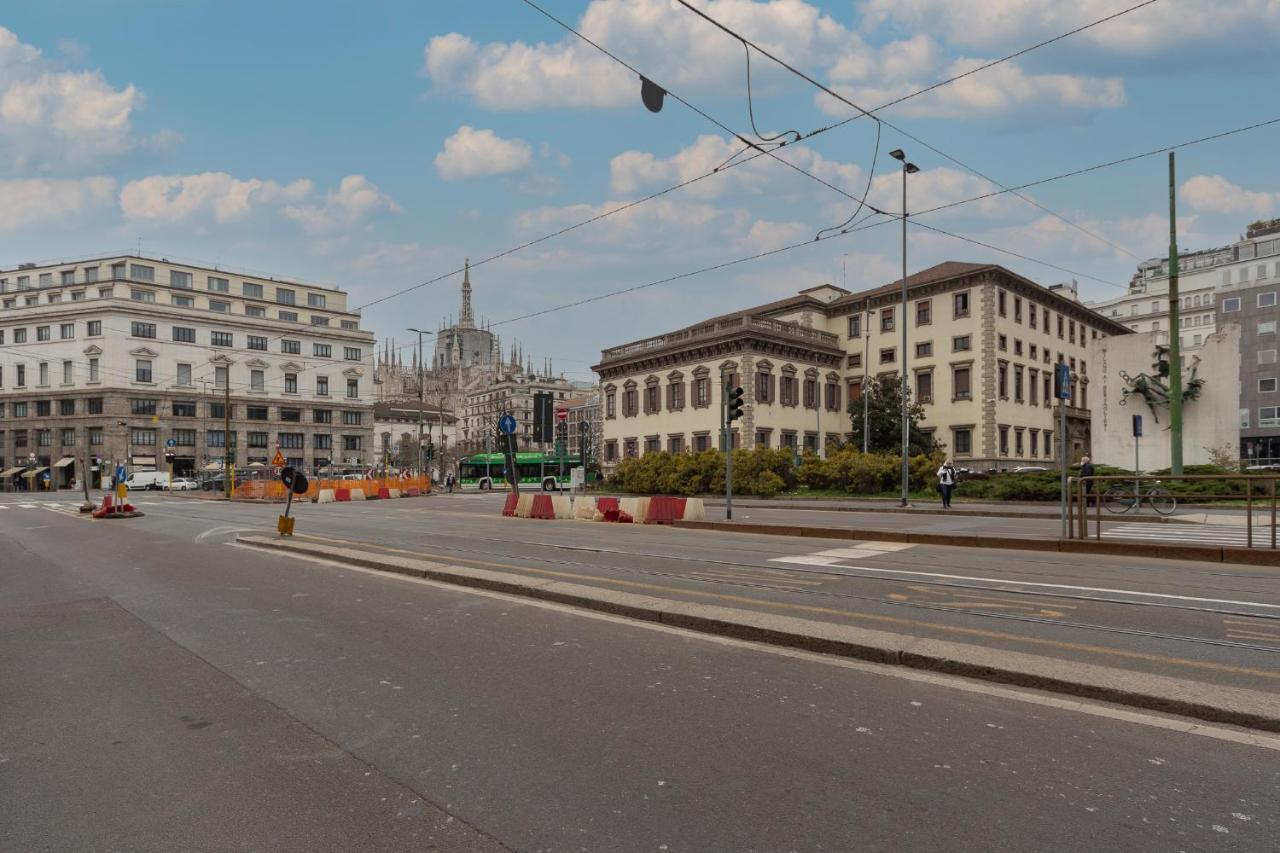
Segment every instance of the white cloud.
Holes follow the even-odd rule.
[[[284,208],[284,215],[299,223],[307,233],[313,236],[328,234],[358,225],[379,213],[400,212],[399,208],[392,199],[362,175],[350,175],[343,178],[337,190],[330,190],[323,203],[307,205],[291,205]]]
[[[108,177],[98,176],[81,179],[46,179],[0,180],[0,232],[17,230],[35,226],[74,221],[110,203],[116,186],[115,179]]]
[[[598,222],[579,232],[581,239],[591,244],[606,245],[630,251],[661,247],[665,252],[677,248],[693,250],[722,248],[726,241],[736,242],[750,225],[752,218],[745,210],[708,204],[660,198]],[[517,217],[517,225],[524,231],[537,233],[575,223],[598,215],[626,203],[618,201],[609,201],[599,205],[582,204],[557,207],[544,207],[524,212]]]
[[[1025,45],[1115,13],[1128,5],[1110,0],[1078,0],[1072,3],[1045,0],[867,0],[860,5],[864,27],[871,30],[887,24],[900,31],[933,33],[958,46],[986,49]],[[1192,51],[1237,51],[1246,46],[1274,50],[1274,35],[1280,32],[1280,6],[1273,0],[1240,0],[1227,4],[1205,0],[1183,0],[1176,4],[1157,4],[1128,14],[1072,37],[1073,42],[1080,42],[1119,55],[1131,56],[1158,53],[1163,56],[1176,49],[1180,60]]]
[[[639,104],[639,83],[633,74],[569,33],[552,43],[497,42],[481,45],[456,32],[433,38],[425,47],[425,70],[439,92],[463,92],[488,109],[525,110],[547,107],[610,107]],[[575,26],[585,35],[643,69],[657,81],[681,93],[689,87],[743,85],[742,46],[668,0],[592,0]],[[712,0],[702,5],[709,13],[786,60],[826,63],[856,36],[810,3],[794,0],[760,3],[737,0]],[[761,82],[766,84],[772,72],[761,67]]]
[[[224,223],[244,218],[260,206],[284,203],[301,199],[312,193],[311,181],[299,180],[286,185],[254,178],[242,180],[223,172],[208,172],[203,174],[151,176],[131,181],[120,192],[120,208],[127,219],[177,223],[211,215],[216,222]]]
[[[491,176],[518,172],[528,167],[533,157],[531,146],[522,139],[504,139],[488,129],[477,129],[464,124],[451,136],[445,140],[443,150],[436,155],[434,165],[439,175],[446,180],[457,180],[466,178]]]
[[[757,220],[752,225],[741,242],[744,247],[756,252],[764,252],[801,242],[814,237],[814,228],[804,223],[792,221],[786,222],[775,222],[764,220]]]
[[[932,169],[924,169],[908,178],[908,210],[912,212],[928,210],[940,206],[994,192],[999,192],[999,188],[987,181],[971,174],[947,167],[939,167]],[[895,168],[888,172],[880,174],[874,179],[868,201],[877,208],[893,213],[900,212],[902,208],[902,186],[901,169]],[[1023,210],[1026,203],[1009,194],[1002,194],[978,201],[970,202],[956,208],[960,215],[967,217],[975,216],[996,217]]]
[[[1262,216],[1275,215],[1280,209],[1280,192],[1263,192],[1246,190],[1220,176],[1199,175],[1191,178],[1183,183],[1180,189],[1181,196],[1192,208],[1210,213],[1241,214],[1252,216]]]
[[[177,136],[166,130],[146,140],[135,136],[132,119],[143,104],[143,94],[131,84],[119,89],[111,85],[99,71],[64,71],[43,58],[39,49],[21,42],[11,30],[0,27],[0,150],[16,169],[50,171],[81,168],[117,158],[140,149],[168,147]]]

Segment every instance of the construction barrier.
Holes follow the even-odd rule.
[[[376,499],[391,499],[391,490],[386,487],[381,487],[376,490]]]
[[[356,488],[350,490],[350,500],[355,501],[362,501],[366,500],[366,495],[363,489]]]
[[[346,488],[334,489],[335,500],[339,502],[348,502],[352,500],[351,494],[351,490]]]
[[[554,520],[556,516],[551,497],[549,494],[542,493],[534,495],[528,518]]]
[[[526,492],[519,494],[515,511],[515,516],[522,518],[529,518],[533,503],[534,495],[531,493]]]
[[[648,513],[648,507],[651,499],[647,497],[628,497],[620,499],[619,504],[619,510],[620,512],[619,521],[622,522],[621,513],[629,516],[632,521],[640,521],[642,524]]]
[[[682,497],[655,496],[650,499],[644,519],[645,524],[671,524],[678,520],[682,520],[685,512],[686,499]]]
[[[317,493],[316,502],[321,503],[328,503],[336,501],[335,489],[320,489]]]
[[[404,496],[409,497],[418,497],[421,493],[419,487],[408,487],[404,492]]]
[[[308,491],[296,498],[318,501],[319,491],[359,488],[368,496],[376,495],[381,488],[400,489],[402,494],[416,488],[418,496],[430,493],[432,486],[431,478],[425,477],[402,477],[369,478],[362,480],[338,479],[308,479]],[[250,501],[285,501],[288,491],[281,481],[274,479],[249,480],[236,484],[235,499]]]
[[[584,497],[574,498],[573,505],[573,517],[577,520],[588,521],[603,520],[595,517],[598,512],[596,499],[592,497]]]
[[[619,499],[616,497],[601,497],[596,500],[596,507],[601,513],[605,513],[611,510],[615,511],[619,509]]]
[[[567,520],[575,518],[572,503],[572,498],[568,496],[558,495],[552,495],[551,500],[554,512],[554,517],[559,520]]]
[[[390,498],[395,499],[402,497],[402,491],[397,488],[389,488],[389,494]]]
[[[513,492],[506,495],[502,515],[505,517],[514,517],[517,505],[520,495]]]
[[[687,521],[706,521],[706,516],[704,502],[702,498],[688,498],[685,502],[684,514],[680,520]]]

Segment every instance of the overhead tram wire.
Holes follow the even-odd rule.
[[[902,97],[876,108],[873,112],[877,112],[970,75],[1002,63],[1158,2],[1158,0],[1145,0],[1137,4],[1054,37]],[[837,127],[868,114],[862,107],[754,43],[684,0],[676,0],[684,7],[749,48],[753,48],[779,65],[835,99],[859,111],[862,115],[852,117],[831,127]],[[975,175],[1005,190],[1010,189],[1000,182],[885,119],[875,116],[886,126]],[[1061,215],[1027,196],[1014,192],[1017,197],[1084,234],[1140,261],[1144,259],[1131,251]]]
[[[970,243],[1112,287],[1127,289],[1125,285],[1108,281],[1028,255],[1020,253],[922,223],[916,217],[929,213],[951,208],[1011,192],[1093,172],[1179,149],[1274,125],[1280,124],[1280,116],[1229,130],[1155,149],[1036,180],[1017,187],[963,199],[913,214],[909,222],[948,237]],[[888,218],[868,225],[862,224],[819,239],[802,241],[762,253],[732,260],[669,277],[583,299],[495,322],[494,326],[505,325],[691,277],[747,262],[781,254],[850,233],[855,233],[902,220],[899,214],[883,213]]]
[[[666,94],[744,144],[811,179],[833,190],[858,204],[852,216],[846,222],[851,221],[864,207],[881,212],[866,201],[874,179],[876,162],[880,145],[882,120],[846,99],[847,103],[875,122],[877,127],[874,151],[865,189],[860,199],[854,195],[776,154],[786,143],[779,143],[776,148],[764,148],[761,144],[748,139],[708,113],[667,88]],[[642,79],[650,79],[632,65],[546,10],[531,0],[520,0],[530,7]]]
[[[709,171],[639,199],[621,205],[574,224],[478,260],[471,267],[478,267],[571,232],[585,226],[633,208],[737,166],[743,165],[765,155],[758,147],[756,151],[742,160],[732,162],[741,152]],[[1035,50],[1084,31],[1158,0],[1147,1],[1076,28],[959,74],[936,82],[922,89],[908,93],[868,111],[873,114]],[[429,280],[415,284],[355,307],[352,311],[358,311],[439,282],[461,273],[462,269],[458,268]],[[865,116],[861,113],[834,123],[816,128],[790,144],[807,140],[839,128]]]

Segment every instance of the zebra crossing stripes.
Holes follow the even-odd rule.
[[[1126,523],[1103,530],[1102,538],[1121,541],[1216,546],[1247,547],[1249,543],[1247,528],[1239,526],[1217,525],[1189,525]],[[1253,531],[1253,543],[1255,547],[1269,545],[1271,540],[1270,526],[1256,525]]]

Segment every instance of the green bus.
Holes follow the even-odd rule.
[[[516,453],[515,458],[519,483],[522,488],[540,488],[546,492],[569,487],[571,471],[582,466],[581,456],[575,455],[558,456],[554,453],[530,451]],[[503,453],[481,453],[460,459],[458,480],[461,490],[504,490],[510,488],[505,475],[506,459]]]

